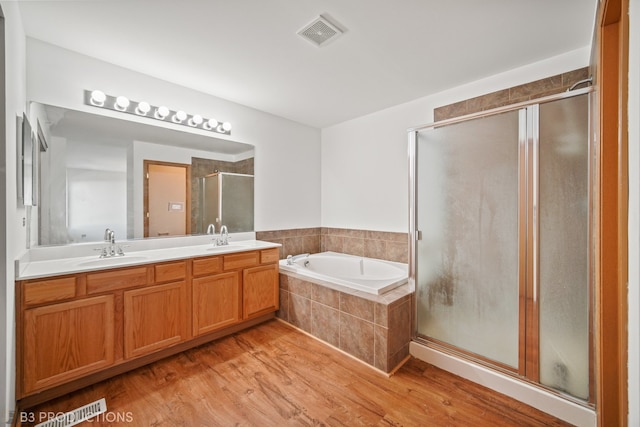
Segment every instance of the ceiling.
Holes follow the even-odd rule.
[[[322,128],[405,102],[590,45],[597,0],[236,0],[103,0],[43,1],[21,0],[19,3],[26,35],[142,73],[318,128]],[[296,34],[299,30],[321,14],[345,33],[327,46],[316,47]]]

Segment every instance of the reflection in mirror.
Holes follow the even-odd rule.
[[[117,239],[124,239],[206,233],[207,224],[203,219],[205,215],[202,195],[205,177],[218,172],[253,175],[254,146],[190,132],[183,132],[157,126],[35,103],[30,104],[30,117],[39,123],[49,144],[48,150],[40,153],[40,181],[41,197],[38,212],[38,230],[30,230],[33,241],[40,245],[54,245],[103,241],[105,228],[114,230]],[[150,214],[148,168],[149,163],[178,165],[189,173],[180,185],[187,191],[159,190],[167,196],[153,204],[155,211],[162,211],[163,217],[182,216],[181,221],[190,225],[179,228],[162,225],[152,232],[147,228]],[[248,214],[253,225],[253,180],[251,180],[250,196],[238,194],[233,198],[246,200],[246,205],[238,208]],[[228,225],[230,233],[239,231]]]

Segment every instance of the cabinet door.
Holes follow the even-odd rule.
[[[274,264],[264,266],[245,269],[243,272],[243,304],[244,318],[247,319],[269,313],[278,310],[279,306],[278,264]]]
[[[183,281],[161,285],[152,286],[124,292],[124,344],[125,358],[137,357],[169,346],[180,342],[186,339],[186,285]]]
[[[23,380],[24,394],[68,381],[109,366],[114,363],[114,296],[106,295],[30,309],[24,311],[23,340],[24,351]]]
[[[209,276],[193,279],[193,335],[199,335],[219,329],[236,323],[240,321],[242,317],[241,310],[239,272],[231,272],[222,274]]]

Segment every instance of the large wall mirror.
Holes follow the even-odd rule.
[[[117,239],[130,239],[205,234],[210,223],[214,223],[217,232],[224,222],[231,232],[253,231],[253,194],[254,146],[209,136],[57,107],[33,102],[30,106],[30,118],[38,122],[48,142],[48,148],[39,154],[40,201],[37,211],[37,230],[31,229],[31,241],[41,245],[60,245],[103,241],[106,227],[114,231]],[[241,181],[242,185],[219,187],[228,194],[215,194],[206,188],[212,177],[221,174],[234,178],[225,181]],[[210,203],[213,197],[234,203],[233,215],[225,218],[220,203]],[[217,212],[208,212],[211,206],[216,206]]]

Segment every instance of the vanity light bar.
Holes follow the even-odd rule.
[[[197,128],[222,134],[230,135],[232,126],[229,122],[219,122],[214,118],[206,119],[198,114],[188,114],[181,110],[172,110],[165,106],[154,106],[144,101],[137,102],[130,100],[126,97],[122,96],[114,96],[108,95],[99,90],[95,90],[91,91],[85,90],[85,104],[88,105],[150,118],[162,121],[171,121],[172,123],[184,125],[193,128]]]

